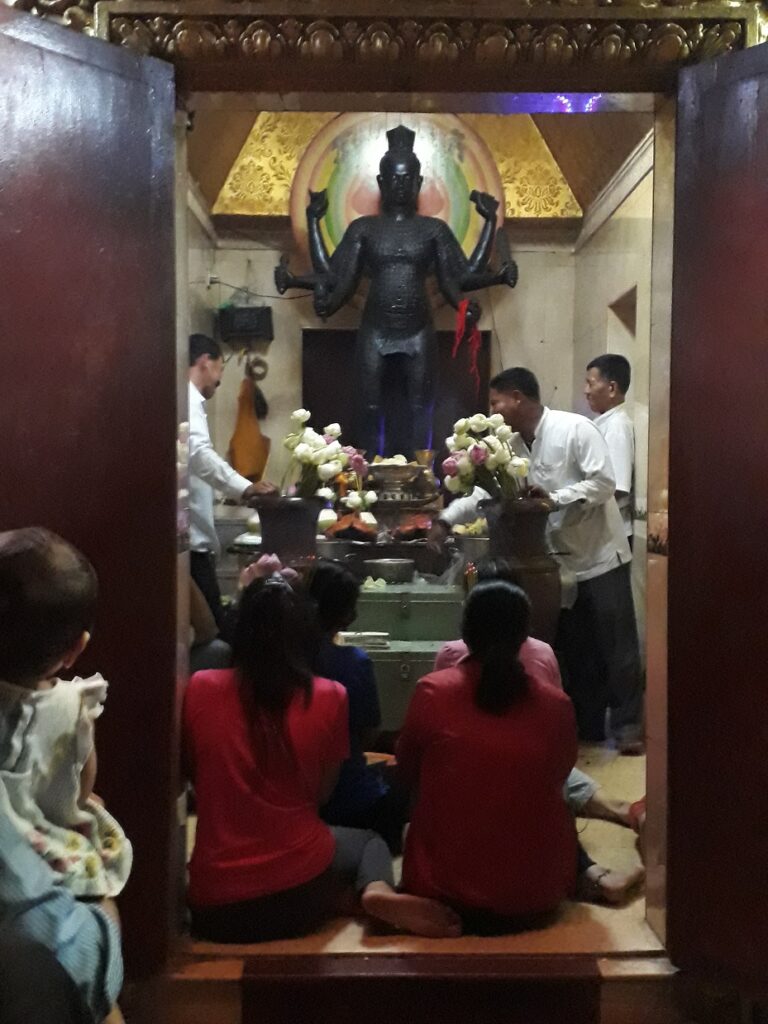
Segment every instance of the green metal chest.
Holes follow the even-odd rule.
[[[380,590],[362,590],[358,603],[358,615],[352,628],[361,631],[378,631],[389,632],[391,641],[409,641],[413,642],[455,639],[459,636],[463,593],[460,587],[444,585],[418,584],[390,584]]]
[[[420,678],[432,671],[435,657],[444,642],[439,640],[414,642],[402,641],[392,641],[387,650],[369,652],[374,668],[379,696],[382,720],[381,729],[386,732],[398,731],[402,726],[409,702],[416,684]]]

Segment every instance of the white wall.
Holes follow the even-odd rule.
[[[490,300],[485,299],[483,305],[489,310],[482,324],[493,330],[492,351],[492,372],[513,366],[526,366],[539,378],[543,400],[554,408],[569,409],[571,401],[571,383],[573,370],[572,325],[575,279],[575,267],[572,253],[566,248],[535,249],[518,247],[515,254],[519,269],[519,281],[515,290],[494,290]]]
[[[207,286],[208,275],[214,272],[215,260],[215,237],[212,227],[194,197],[189,197],[187,216],[189,294],[189,325],[190,333],[204,333],[212,336],[214,328],[214,316],[210,300],[210,292]]]
[[[595,356],[611,351],[624,355],[632,366],[632,382],[626,401],[627,412],[634,419],[636,448],[635,467],[635,507],[640,516],[634,520],[635,550],[644,553],[646,538],[648,444],[648,425],[653,173],[649,172],[609,218],[575,254],[575,292],[573,330],[573,409],[592,416],[582,393],[586,366]],[[637,289],[637,316],[634,336],[627,331],[610,308],[613,303],[633,287]],[[644,626],[645,584],[645,557],[636,557],[633,562],[633,582],[641,632]]]

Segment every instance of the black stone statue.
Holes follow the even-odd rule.
[[[404,454],[412,457],[415,450],[428,448],[436,387],[437,345],[426,279],[435,272],[441,293],[457,309],[464,293],[499,284],[516,285],[517,265],[508,258],[497,272],[488,269],[494,239],[498,201],[491,195],[472,191],[470,199],[485,223],[473,253],[468,260],[446,222],[416,213],[421,182],[420,163],[413,150],[415,133],[402,125],[387,132],[389,147],[382,159],[377,179],[381,195],[381,213],[357,218],[350,224],[332,256],[328,255],[319,224],[327,209],[326,192],[311,193],[307,214],[309,245],[314,274],[298,277],[290,273],[285,255],[274,273],[279,294],[293,287],[313,290],[315,311],[323,319],[333,314],[353,296],[364,273],[371,279],[357,337],[353,382],[357,412],[350,440],[371,455],[378,452],[384,370],[391,357],[399,357],[410,416],[409,430],[398,433],[410,441]],[[467,311],[468,325],[478,320],[481,309],[473,301]]]

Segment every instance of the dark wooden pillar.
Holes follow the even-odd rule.
[[[163,963],[171,936],[175,752],[173,746],[176,680],[176,386],[173,214],[173,85],[171,68],[0,6],[0,278],[3,287],[0,305],[0,529],[41,524],[69,538],[85,552],[98,570],[101,592],[93,643],[77,668],[82,675],[98,669],[111,683],[106,712],[98,726],[99,790],[135,844],[135,870],[120,903],[129,971],[136,976],[151,973]]]
[[[765,283],[768,241],[768,47],[762,46],[682,72],[678,104],[670,409],[668,781],[668,949],[675,965],[711,976],[718,973],[768,986],[768,706],[765,681],[768,658],[765,599],[768,559],[765,528],[768,503],[768,307]]]

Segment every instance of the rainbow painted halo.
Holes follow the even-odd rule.
[[[292,187],[290,209],[293,232],[303,252],[307,249],[306,209],[309,191],[327,190],[328,211],[321,224],[329,253],[336,248],[350,222],[358,217],[377,213],[379,209],[379,192],[376,179],[381,158],[387,148],[386,131],[401,123],[417,132],[414,150],[421,163],[423,180],[418,213],[441,218],[447,222],[468,255],[478,240],[484,222],[468,201],[472,189],[493,194],[499,201],[498,225],[503,222],[504,196],[502,183],[492,156],[484,141],[455,114],[344,113],[328,122],[309,145],[298,166]]]

